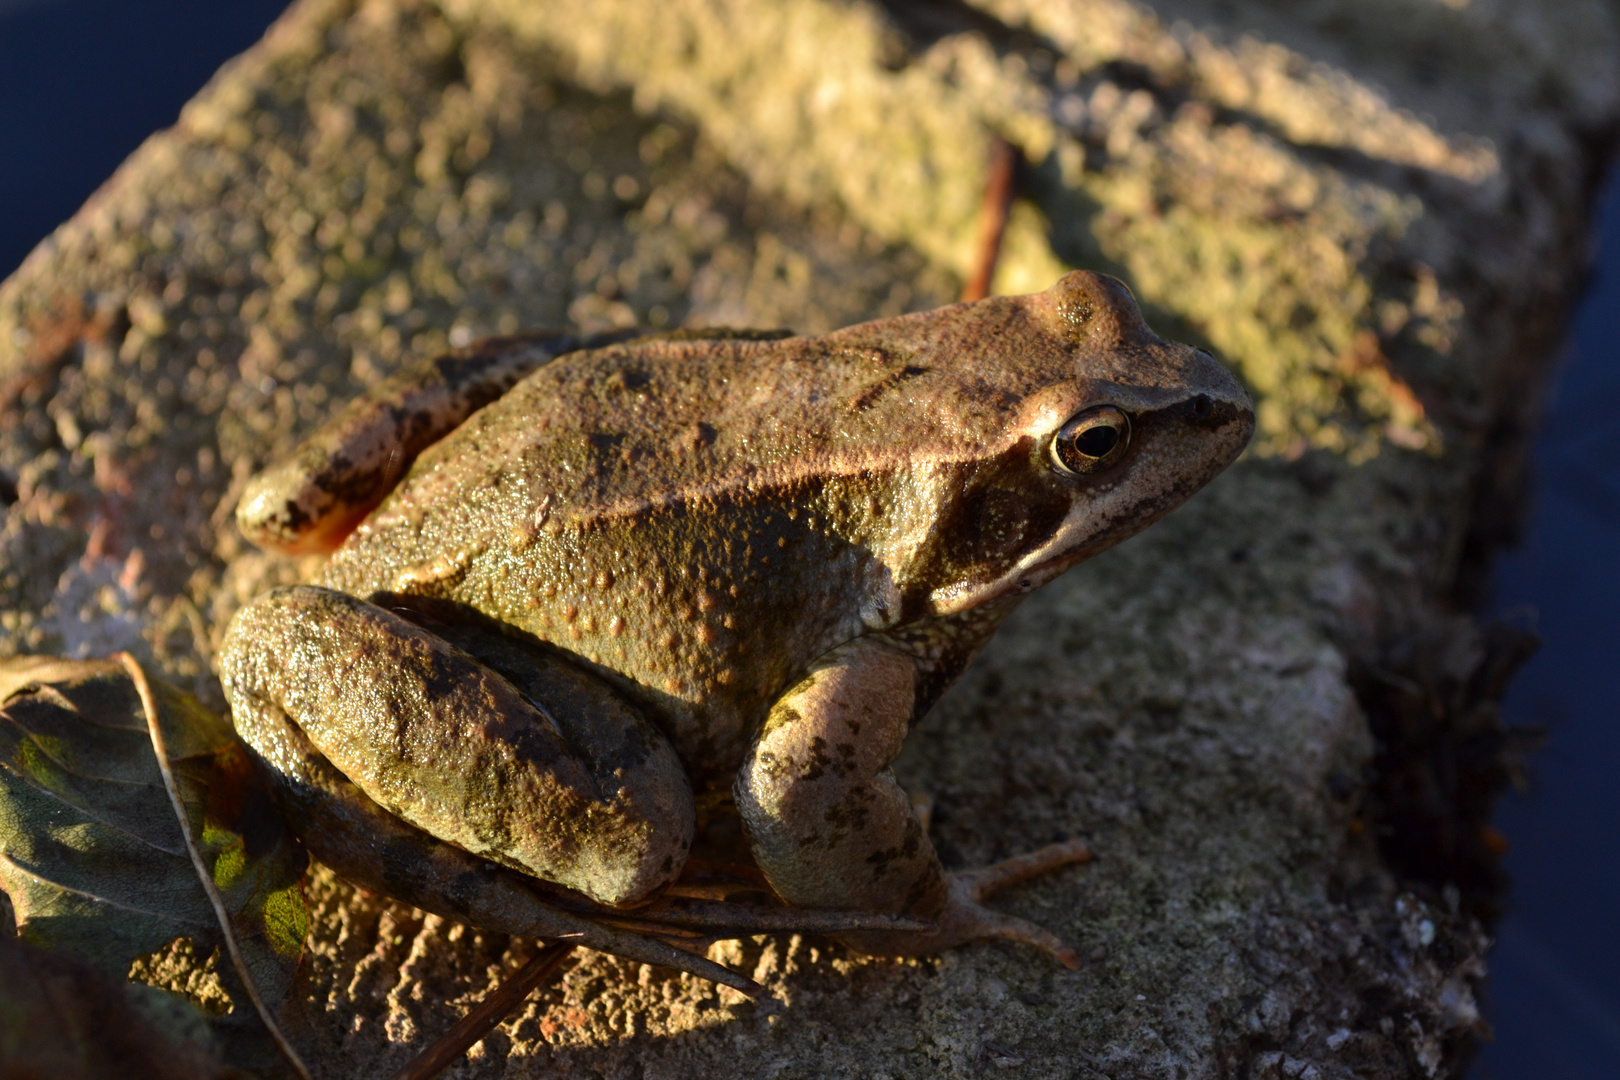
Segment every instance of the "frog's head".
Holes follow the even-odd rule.
[[[944,452],[914,464],[910,482],[933,508],[930,526],[889,563],[903,608],[913,615],[945,615],[1034,590],[1076,563],[1138,532],[1178,506],[1237,458],[1250,439],[1255,421],[1252,403],[1236,379],[1205,351],[1160,339],[1147,326],[1125,285],[1110,277],[1075,271],[1042,294],[991,300],[960,308],[922,348],[952,369],[940,389],[950,400],[955,436],[934,444]]]

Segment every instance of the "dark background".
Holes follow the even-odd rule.
[[[1525,546],[1500,560],[1490,610],[1516,621],[1528,616],[1544,638],[1543,651],[1519,674],[1504,705],[1510,720],[1546,724],[1551,735],[1547,748],[1533,759],[1533,790],[1504,800],[1495,822],[1513,843],[1506,860],[1516,886],[1491,959],[1492,1020],[1498,1033],[1476,1067],[1476,1080],[1553,1080],[1620,1077],[1620,833],[1620,568],[1620,186],[1612,179],[1598,219],[1598,262],[1572,323],[1565,361],[1535,454],[1539,490]]]
[[[179,110],[225,60],[251,46],[287,5],[287,0],[0,0],[0,279],[10,274],[29,251],[87,198],[148,135],[175,122]]]
[[[1547,724],[1551,742],[1535,760],[1533,791],[1506,800],[1496,822],[1513,843],[1507,860],[1516,880],[1513,905],[1492,958],[1492,1019],[1499,1035],[1475,1067],[1476,1080],[1581,1080],[1620,1077],[1620,768],[1620,725],[1613,722],[1620,689],[1620,393],[1620,187],[1612,189],[1602,212],[1599,265],[1573,325],[1567,361],[1537,454],[1540,485],[1535,517],[1525,547],[1503,560],[1488,611],[1532,622],[1546,639],[1543,651],[1520,675],[1505,706],[1511,720]],[[279,0],[0,0],[0,277],[10,274],[31,249],[72,213],[147,135],[174,122],[180,108],[225,60],[253,44],[285,5]]]

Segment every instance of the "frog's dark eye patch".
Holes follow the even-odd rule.
[[[1053,462],[1061,472],[1078,476],[1092,475],[1111,467],[1123,457],[1129,444],[1131,431],[1129,418],[1123,411],[1113,406],[1104,405],[1085,410],[1069,419],[1053,438],[1050,450]]]

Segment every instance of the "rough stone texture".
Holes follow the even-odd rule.
[[[855,958],[827,941],[759,938],[713,948],[771,988],[766,1003],[600,956],[583,959],[446,1075],[543,1076],[1430,1077],[1457,1073],[1475,1036],[1490,896],[1389,840],[1439,830],[1429,849],[1480,863],[1479,819],[1390,818],[1405,743],[1378,720],[1394,707],[1351,687],[1460,688],[1428,712],[1495,737],[1491,648],[1454,609],[1516,521],[1524,446],[1565,306],[1583,267],[1588,203],[1620,117],[1620,12],[1599,0],[1158,0],[981,0],[965,3],[697,0],[305,0],[145,147],[0,289],[0,650],[97,655],[128,647],[218,706],[212,652],[233,609],[264,586],[309,575],[311,564],[253,552],[228,518],[244,479],[341,401],[411,356],[480,334],[555,323],[788,325],[808,332],[948,301],[967,269],[990,132],[1012,139],[1028,162],[997,291],[1042,289],[1068,264],[1108,270],[1128,279],[1163,332],[1214,348],[1256,392],[1262,429],[1248,458],[1162,525],[1071,573],[1028,604],[907,747],[902,780],[936,797],[935,842],[956,865],[977,864],[1065,834],[1091,839],[1099,859],[1017,890],[998,902],[1072,937],[1092,962],[1077,974],[1004,946],[977,946],[921,963]],[[322,1076],[384,1075],[455,1018],[532,949],[372,898],[318,871],[309,884],[317,917],[292,1022]]]

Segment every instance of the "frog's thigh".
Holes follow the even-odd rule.
[[[287,456],[250,480],[236,509],[238,528],[253,543],[295,552],[330,551],[388,494],[419,454],[537,368],[566,353],[611,343],[630,335],[626,331],[592,335],[548,334],[486,339],[463,350],[410,364],[347,406],[311,434]]]
[[[643,898],[679,874],[693,839],[694,809],[685,772],[668,741],[627,703],[609,695],[592,703],[590,723],[618,730],[575,732],[526,698],[511,683],[437,636],[377,606],[325,588],[299,586],[271,591],[237,613],[222,647],[221,676],[239,733],[274,768],[288,753],[281,716],[295,724],[312,745],[374,802],[426,832],[472,852],[580,891],[601,902],[620,905]]]
[[[757,861],[776,890],[791,903],[936,916],[946,905],[948,887],[937,857],[907,797],[888,767],[900,751],[912,714],[916,679],[913,661],[889,646],[863,639],[832,651],[775,704],[736,781],[735,793]]]

